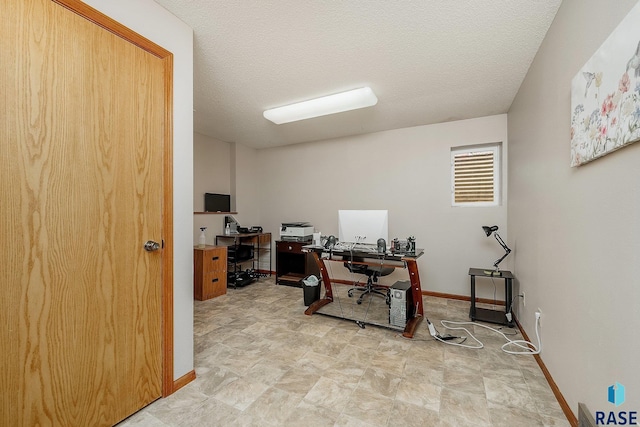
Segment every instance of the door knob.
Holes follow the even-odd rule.
[[[157,242],[150,240],[146,242],[144,246],[144,249],[149,252],[156,251],[160,248],[160,244]]]

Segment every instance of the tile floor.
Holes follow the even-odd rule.
[[[321,315],[305,316],[302,289],[275,285],[272,277],[242,288],[229,289],[227,295],[203,302],[195,301],[194,323],[196,380],[167,398],[159,400],[121,423],[121,427],[150,426],[406,426],[569,426],[541,371],[532,356],[514,356],[501,352],[502,338],[478,327],[474,333],[486,346],[479,350],[449,346],[431,339],[425,321],[420,325],[413,340],[403,338],[398,331],[373,326],[359,327],[354,322]],[[426,315],[443,334],[439,319],[468,321],[469,302],[424,297]]]

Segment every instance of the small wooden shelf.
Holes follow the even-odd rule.
[[[300,274],[290,273],[288,274],[282,275],[278,278],[285,281],[297,282],[305,278],[306,277],[304,274]]]
[[[216,211],[218,212],[195,212],[193,213],[197,215],[202,214],[214,214],[212,215],[221,214],[227,215],[230,214],[238,214],[238,212],[222,212]]]
[[[276,241],[276,284],[297,287],[302,287],[302,279],[312,274],[320,278],[320,273],[317,265],[310,253],[306,253],[302,251],[302,247],[308,244],[308,242]]]

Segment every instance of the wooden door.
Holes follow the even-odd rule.
[[[147,253],[143,247],[146,240],[163,241],[163,150],[165,138],[165,74],[162,60],[50,0],[1,0],[0,5],[0,284],[0,394],[0,425],[25,426],[44,425],[91,426],[112,425],[161,396],[162,384],[162,250]]]

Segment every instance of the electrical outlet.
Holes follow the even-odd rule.
[[[537,320],[541,325],[542,311],[542,310],[538,307],[536,312]]]
[[[522,295],[522,299],[523,307],[526,307],[525,293],[524,291],[520,294]]]

